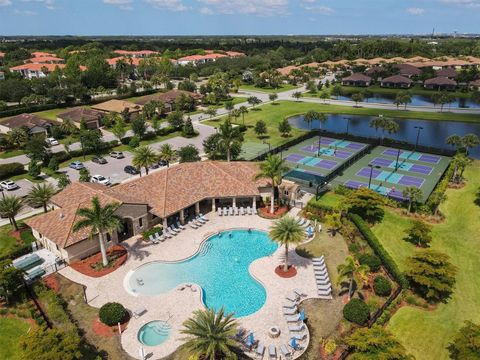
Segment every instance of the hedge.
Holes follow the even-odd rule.
[[[11,251],[6,255],[0,257],[0,262],[6,260],[13,260],[21,256],[28,254],[33,251],[32,250],[32,245],[30,244],[26,244],[19,247],[18,247]]]
[[[25,172],[25,168],[23,164],[15,162],[14,163],[2,164],[0,166],[0,180],[6,179],[13,176],[22,174]]]
[[[399,284],[403,288],[408,288],[408,282],[403,273],[399,269],[397,265],[390,255],[385,249],[370,229],[366,222],[357,214],[349,214],[350,218],[357,227],[358,229],[375,253],[380,259],[384,265]]]
[[[361,325],[365,325],[370,317],[370,311],[368,306],[362,299],[354,298],[344,306],[343,313],[345,319],[356,324]]]
[[[367,265],[372,272],[377,272],[379,271],[382,264],[382,263],[378,256],[377,256],[373,254],[366,254],[368,253],[360,255],[359,260],[360,264],[363,265]]]

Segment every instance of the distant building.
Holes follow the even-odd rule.
[[[151,101],[160,101],[164,103],[167,113],[173,110],[175,106],[176,101],[181,95],[185,95],[193,98],[194,102],[197,103],[201,100],[203,96],[197,93],[180,90],[173,89],[164,93],[158,93],[150,95],[143,96],[137,99],[135,103],[142,106]]]
[[[422,71],[417,67],[410,64],[396,64],[393,66],[399,70],[399,75],[401,75],[410,78],[414,76],[420,75]]]
[[[0,72],[0,80],[5,80],[5,73],[1,71]]]
[[[36,58],[43,57],[56,57],[56,54],[44,52],[33,52],[31,53],[32,57]]]
[[[445,77],[451,79],[456,79],[458,75],[455,69],[451,68],[446,68],[436,71],[437,78],[438,77]]]
[[[39,57],[34,57],[29,59],[25,61],[25,63],[44,64],[57,64],[64,63],[64,59],[53,56],[43,56]]]
[[[54,122],[47,120],[41,118],[36,115],[24,113],[19,115],[4,119],[0,123],[0,132],[7,133],[11,130],[21,128],[25,128],[30,135],[39,134],[47,134],[48,128],[52,126]]]
[[[455,90],[457,85],[457,81],[444,77],[434,77],[436,78],[429,79],[424,82],[424,86],[426,89],[443,90]]]
[[[101,120],[103,116],[103,113],[99,111],[93,109],[81,107],[70,109],[57,115],[57,119],[62,122],[66,120],[72,121],[76,125],[74,126],[80,127],[81,121],[84,120],[88,129],[98,129],[101,125]]]
[[[140,58],[144,58],[155,55],[159,55],[160,53],[155,51],[149,50],[132,51],[122,50],[115,50],[114,53],[122,56],[123,57]]]
[[[143,108],[143,106],[126,101],[113,99],[102,103],[96,104],[91,106],[92,109],[99,111],[103,113],[116,113],[121,114],[127,108],[132,119],[139,115]]]
[[[400,75],[392,75],[394,76],[387,77],[381,80],[381,84],[380,82],[381,87],[396,88],[408,88],[412,85],[413,81],[407,77]]]
[[[469,87],[473,90],[480,90],[480,79],[478,79],[469,83]]]
[[[222,54],[210,53],[212,54],[200,55],[193,55],[184,57],[177,59],[177,64],[180,65],[184,65],[191,64],[195,65],[202,64],[210,62],[214,62],[220,58],[224,58],[229,56]]]
[[[10,72],[18,72],[25,78],[29,79],[38,78],[42,78],[48,76],[48,74],[52,72],[57,68],[61,69],[65,68],[65,64],[39,63],[28,63],[24,64],[10,68]],[[79,66],[81,71],[85,71],[87,67],[83,66]]]
[[[372,78],[369,76],[360,73],[356,73],[342,79],[342,85],[347,86],[357,86],[366,87],[371,85]]]

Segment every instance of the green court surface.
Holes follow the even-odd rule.
[[[351,188],[368,187],[369,179],[371,174],[371,183],[370,188],[382,194],[398,200],[404,200],[403,190],[407,187],[412,186],[419,188],[423,194],[422,202],[426,201],[450,163],[451,158],[443,156],[403,150],[395,149],[382,146],[378,146],[346,169],[337,177],[332,182],[333,186],[341,184]],[[374,166],[369,168],[369,164]]]
[[[245,160],[251,160],[268,151],[269,151],[269,145],[267,144],[256,142],[244,142],[242,145],[242,150],[240,155],[240,159],[241,158]]]

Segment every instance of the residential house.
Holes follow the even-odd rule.
[[[395,64],[394,67],[399,70],[399,75],[409,78],[420,75],[422,71],[417,67],[407,63],[403,64]]]
[[[31,53],[32,57],[36,58],[43,57],[56,57],[56,54],[44,52],[36,51],[38,52],[33,52]]]
[[[0,52],[0,65],[3,65],[5,56],[5,53],[4,52]]]
[[[208,53],[210,54],[200,55],[193,55],[184,57],[177,59],[177,64],[183,66],[189,64],[195,65],[204,64],[210,62],[214,62],[220,58],[224,58],[229,56],[228,55],[222,54],[212,53]]]
[[[436,71],[436,76],[439,77],[445,77],[452,80],[456,79],[458,75],[455,69],[453,68],[444,68]]]
[[[268,196],[270,192],[268,180],[254,180],[254,176],[259,172],[258,164],[251,162],[227,162],[203,161],[176,165],[110,188],[97,184],[75,182],[53,197],[51,201],[56,208],[52,211],[36,216],[25,221],[32,229],[34,237],[48,249],[67,262],[79,260],[99,251],[97,233],[91,238],[89,228],[76,232],[72,231],[73,225],[81,219],[77,214],[78,209],[91,206],[92,197],[98,197],[102,205],[109,203],[119,204],[116,213],[122,220],[122,230],[107,234],[108,243],[116,243],[140,234],[158,224],[165,228],[178,222],[184,223],[200,213],[215,212],[219,206],[257,206],[257,201]]]
[[[350,76],[346,77],[342,79],[342,85],[347,86],[357,86],[366,87],[371,85],[372,79],[371,77],[360,73],[355,73]]]
[[[24,64],[10,68],[10,72],[18,72],[25,78],[29,79],[46,77],[49,73],[53,72],[56,68],[63,69],[65,66],[65,64],[47,64],[31,63],[27,63],[29,64]]]
[[[0,80],[5,80],[5,73],[2,71],[0,71]]]
[[[139,98],[134,102],[137,104],[143,106],[151,101],[161,101],[165,106],[167,112],[173,111],[175,106],[176,100],[182,95],[188,96],[192,98],[196,104],[200,103],[200,102],[203,97],[201,94],[192,92],[185,91],[181,90],[174,89],[168,91],[164,93],[159,93],[143,96]]]
[[[25,63],[42,64],[57,64],[64,63],[64,59],[53,56],[43,56],[39,57],[34,57],[29,59],[25,61]]]
[[[133,51],[121,50],[115,50],[114,53],[119,55],[122,57],[141,58],[145,58],[150,56],[159,55],[160,53],[156,51],[148,50]]]
[[[478,79],[469,83],[469,87],[473,90],[480,90],[480,79]]]
[[[455,90],[457,83],[456,81],[445,77],[436,77],[426,80],[424,83],[424,88],[428,89],[439,90]]]
[[[57,120],[61,122],[68,120],[72,122],[75,126],[79,128],[82,120],[85,121],[86,125],[88,129],[98,129],[101,125],[101,120],[104,114],[104,113],[93,109],[82,107],[76,107],[68,110],[57,115]]]
[[[43,119],[36,115],[32,114],[25,113],[4,119],[0,122],[0,132],[5,134],[14,129],[22,128],[26,129],[29,135],[42,134],[48,135],[48,129],[55,123],[45,119]]]
[[[122,114],[127,108],[131,118],[134,118],[140,114],[143,108],[143,106],[126,101],[114,99],[97,104],[91,106],[91,109],[96,110],[103,113],[115,113]]]
[[[396,88],[408,88],[412,85],[413,81],[407,77],[400,75],[393,75],[382,79],[380,83],[381,87]]]

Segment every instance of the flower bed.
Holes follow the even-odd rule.
[[[102,257],[100,252],[80,261],[75,262],[70,265],[73,269],[85,275],[96,278],[104,276],[114,271],[124,264],[128,256],[126,249],[120,245],[116,245],[107,250],[107,254],[109,259],[109,264],[105,267],[102,266]]]
[[[259,213],[260,216],[264,218],[271,219],[276,219],[281,217],[284,215],[288,212],[288,208],[284,206],[285,207],[281,207],[275,206],[274,209],[274,214],[270,213],[270,207],[268,206],[266,207],[262,207],[258,209]]]
[[[293,266],[289,266],[287,272],[284,271],[284,265],[280,265],[275,268],[275,273],[279,276],[283,278],[291,278],[297,275],[297,271],[295,267]]]
[[[117,325],[111,326],[104,324],[100,321],[98,317],[96,317],[92,322],[91,326],[94,333],[100,336],[105,337],[111,337],[117,334],[118,336],[118,327]],[[124,321],[124,322],[120,324],[121,331],[123,332],[127,327],[128,326],[129,318]]]

